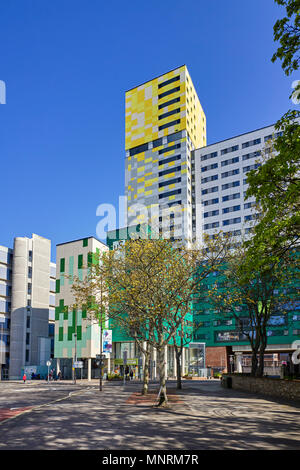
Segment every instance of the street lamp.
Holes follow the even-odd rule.
[[[77,360],[77,309],[75,309],[75,331],[74,336],[75,342],[74,355],[73,372],[73,383],[76,384],[76,370],[75,368]]]
[[[46,364],[48,368],[48,370],[47,381],[49,385],[49,369],[51,365],[51,361],[49,359],[46,363]]]
[[[103,347],[102,328],[102,303],[101,301],[100,314],[100,362],[99,360],[100,373],[99,390],[102,391],[102,376],[103,358]]]

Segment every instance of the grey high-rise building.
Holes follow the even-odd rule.
[[[19,379],[24,367],[31,365],[45,365],[51,356],[51,323],[53,323],[53,336],[54,334],[55,292],[55,285],[56,267],[55,263],[51,263],[51,241],[33,233],[32,238],[22,237],[15,237],[13,249],[6,247],[0,246],[0,360],[2,372],[2,378]]]

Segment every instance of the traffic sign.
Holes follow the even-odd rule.
[[[74,361],[73,366],[73,368],[83,368],[83,362],[81,361]]]

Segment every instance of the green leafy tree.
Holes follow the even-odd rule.
[[[264,356],[267,345],[269,321],[274,313],[286,314],[286,307],[293,304],[293,300],[296,295],[296,290],[293,285],[295,271],[294,258],[290,256],[290,263],[280,263],[273,266],[260,265],[257,263],[258,255],[253,249],[246,249],[243,244],[238,250],[234,252],[231,259],[223,269],[224,280],[222,290],[214,285],[210,292],[212,301],[221,318],[234,318],[239,329],[249,342],[252,352],[252,358],[251,375],[262,377],[264,369]]]
[[[224,259],[227,247],[226,243],[208,239],[205,248],[188,247],[183,244],[176,245],[168,239],[153,240],[149,239],[139,239],[137,240],[127,240],[123,246],[118,250],[115,256],[111,256],[109,262],[110,277],[108,278],[109,290],[109,306],[114,318],[114,323],[130,331],[132,336],[138,344],[142,350],[144,342],[156,349],[158,369],[160,383],[159,404],[164,406],[168,401],[167,396],[165,366],[165,347],[172,342],[180,330],[185,327],[191,315],[191,309],[193,294],[201,288],[202,280],[206,278],[211,271],[216,269]]]
[[[292,110],[275,125],[276,129],[282,133],[273,142],[268,145],[263,153],[262,163],[257,169],[250,171],[247,175],[248,188],[246,198],[254,196],[260,211],[260,218],[253,229],[254,237],[248,244],[254,246],[258,256],[257,263],[273,264],[280,261],[283,256],[289,256],[290,250],[299,248],[300,220],[300,184],[299,171],[300,149],[300,127],[297,119],[300,114]]]
[[[286,75],[290,75],[291,73],[299,68],[300,57],[299,53],[300,43],[300,0],[274,0],[277,4],[286,8],[286,16],[275,23],[274,28],[274,40],[279,41],[280,45],[272,58],[272,62],[274,62],[278,59],[282,61],[282,67]]]

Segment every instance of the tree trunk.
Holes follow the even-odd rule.
[[[258,363],[257,354],[258,351],[255,349],[256,350],[252,350],[251,369],[251,376],[255,377],[257,372]]]
[[[160,379],[159,383],[160,387],[159,394],[159,401],[158,406],[163,406],[167,405],[168,401],[167,397],[166,382],[165,367],[165,363],[164,346],[160,346],[157,350],[159,363],[158,365],[159,371],[159,379]]]
[[[175,346],[176,361],[177,369],[177,384],[176,388],[178,389],[182,389],[181,371],[181,359],[182,351],[181,347],[180,349]]]
[[[149,379],[149,368],[150,350],[150,346],[148,342],[147,342],[145,354],[145,362],[144,367],[143,382],[142,395],[146,395],[148,393]]]
[[[265,324],[263,324],[261,333],[261,337],[259,353],[259,363],[257,371],[257,377],[263,377],[264,369],[264,355],[267,344],[267,335],[266,328]]]
[[[265,347],[266,346],[262,345],[259,352],[259,364],[257,370],[256,376],[259,377],[263,377],[264,371],[264,359]]]

